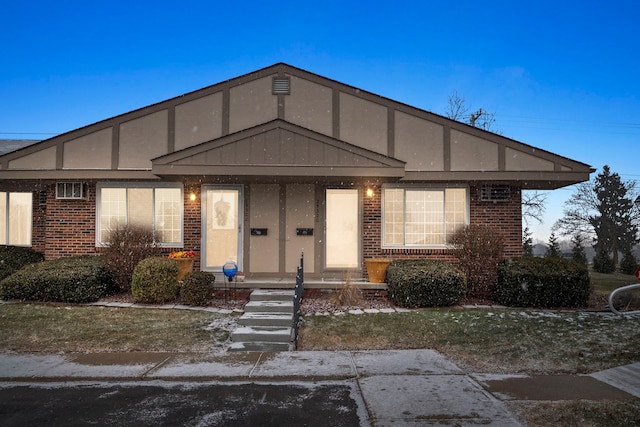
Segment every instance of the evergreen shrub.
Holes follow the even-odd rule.
[[[27,247],[5,246],[0,246],[0,280],[6,278],[26,265],[33,263],[40,262],[44,260],[43,254]]]
[[[131,287],[132,294],[137,301],[144,303],[160,303],[174,300],[177,298],[180,288],[177,278],[178,272],[178,267],[174,261],[166,257],[151,257],[142,260],[138,263],[133,272]]]
[[[619,269],[622,274],[633,275],[638,267],[638,262],[632,249],[630,245],[627,245],[623,251],[623,256],[619,266]]]
[[[538,258],[525,257],[508,260],[500,262],[498,269],[498,279],[495,291],[496,302],[508,306],[549,308],[560,307],[584,307],[588,304],[590,292],[590,280],[587,268],[583,265],[561,258]]]
[[[610,255],[608,250],[602,246],[597,250],[596,254],[593,259],[593,270],[599,273],[610,274],[615,272],[616,265],[615,264],[612,257]]]
[[[111,274],[102,257],[96,256],[81,256],[77,257],[70,257],[30,264],[0,282],[0,298],[36,301],[44,301],[74,303],[83,303],[94,302],[106,295],[112,294],[115,290]]]
[[[200,271],[196,271],[186,275],[180,289],[181,302],[186,305],[197,306],[206,306],[214,296],[214,285],[215,277],[212,273]]]
[[[388,297],[394,304],[404,307],[419,307],[450,306],[458,303],[466,292],[466,276],[453,265],[443,261],[435,260],[419,259],[421,260],[395,260],[389,265],[387,273],[388,291]]]

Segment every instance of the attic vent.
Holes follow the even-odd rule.
[[[507,201],[510,199],[510,185],[486,184],[481,185],[481,201],[492,201],[496,202]]]
[[[84,199],[84,188],[83,183],[79,182],[57,182],[56,185],[56,199]]]
[[[282,78],[278,77],[274,77],[273,80],[273,94],[277,95],[278,94],[283,94],[287,95],[290,94],[290,79],[287,77]]]

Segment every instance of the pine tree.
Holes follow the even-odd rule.
[[[552,232],[549,239],[547,247],[547,251],[545,255],[545,258],[560,258],[562,257],[562,253],[559,244],[555,235],[556,234]]]
[[[609,270],[608,263],[613,262],[615,268],[618,262],[618,253],[628,245],[634,246],[638,241],[638,224],[640,224],[640,210],[632,201],[638,197],[638,192],[635,181],[623,182],[617,173],[611,173],[609,166],[604,166],[602,172],[595,177],[593,181],[576,185],[576,191],[565,204],[562,218],[555,223],[554,228],[560,231],[562,235],[573,235],[578,233],[593,239],[598,261],[594,261],[594,266],[599,263],[602,268]]]
[[[604,246],[600,246],[597,250],[595,256],[593,260],[593,267],[594,271],[601,273],[609,274],[615,272],[615,265],[612,258],[611,258],[608,250]]]
[[[629,186],[624,184],[617,173],[611,173],[608,166],[604,166],[603,171],[595,178],[594,189],[597,200],[598,215],[594,215],[590,221],[596,234],[596,250],[605,250],[611,255],[614,266],[618,265],[618,253],[627,246],[633,246],[637,241],[638,227],[633,222],[632,214],[633,202],[628,196]]]
[[[620,272],[624,274],[633,275],[638,267],[638,262],[636,258],[631,245],[626,245],[623,251],[623,256],[619,268]]]
[[[525,257],[533,257],[533,243],[532,234],[528,227],[526,227],[523,231],[522,252],[522,256]]]
[[[575,262],[588,267],[588,262],[587,258],[583,244],[583,237],[579,234],[575,234],[572,239],[572,260]]]

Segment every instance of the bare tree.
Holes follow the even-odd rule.
[[[530,226],[530,220],[534,220],[539,223],[543,223],[543,218],[545,211],[546,195],[537,191],[530,192],[526,191],[522,193],[522,215],[525,222],[526,226]]]
[[[452,95],[449,96],[447,109],[445,112],[445,116],[450,119],[458,121],[465,121],[468,116],[468,112],[470,108],[466,104],[465,99],[459,95],[457,91],[454,91]]]
[[[444,115],[450,119],[469,124],[469,125],[488,131],[496,133],[502,133],[494,128],[496,112],[488,112],[480,107],[476,112],[469,114],[470,107],[464,98],[459,95],[457,91],[454,91],[453,94],[448,97],[448,105]]]

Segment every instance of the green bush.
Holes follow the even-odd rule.
[[[161,252],[161,248],[156,245],[156,240],[153,232],[150,228],[146,227],[131,225],[120,225],[108,231],[108,245],[102,249],[102,255],[104,255],[106,262],[110,269],[115,282],[120,289],[124,291],[130,291],[133,272],[137,264],[143,259],[155,256],[160,256]]]
[[[388,297],[394,304],[404,307],[417,307],[448,306],[457,304],[466,293],[466,279],[464,274],[454,266],[443,261],[421,259],[423,260],[396,260],[391,263],[387,271]]]
[[[139,262],[135,268],[133,274],[131,287],[132,295],[139,301],[145,303],[160,303],[175,300],[179,292],[179,283],[177,279],[178,267],[174,261],[165,257],[150,257]]]
[[[216,277],[211,273],[207,272],[198,271],[187,274],[182,284],[180,291],[181,302],[186,305],[201,306],[206,306],[213,297],[214,295],[214,289],[213,285]]]
[[[115,288],[110,272],[103,259],[96,256],[79,256],[41,262],[28,265],[0,282],[0,298],[7,299],[77,303],[95,302],[102,297],[113,292]]]
[[[0,280],[6,278],[26,265],[33,263],[44,261],[44,255],[30,248],[25,247],[5,246],[0,246]]]
[[[552,308],[557,307],[583,307],[588,305],[590,290],[590,280],[588,271],[586,267],[575,262],[559,258],[523,258],[501,261],[498,270],[498,280],[496,288],[496,301],[501,304],[509,306]]]

